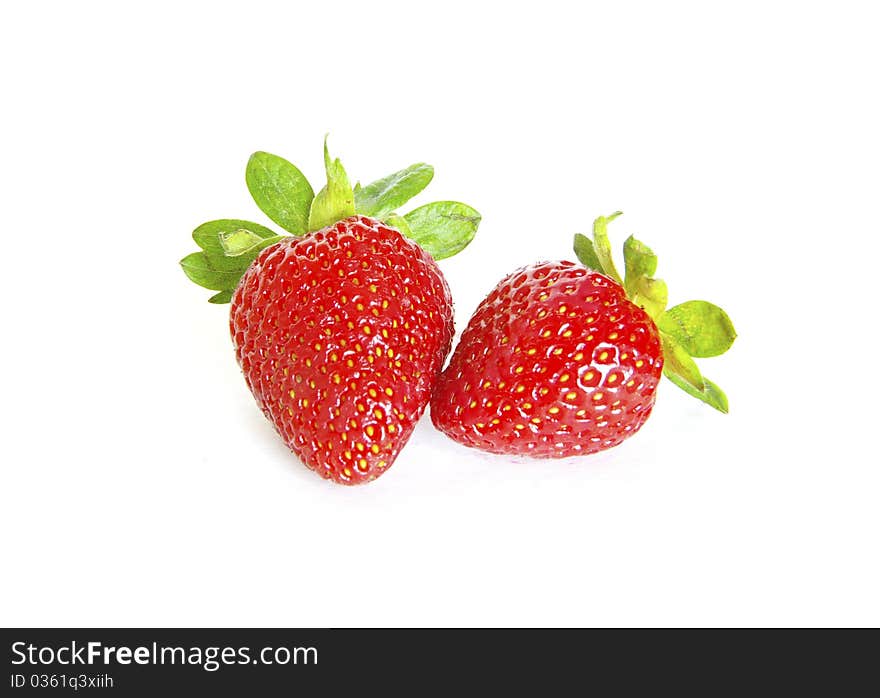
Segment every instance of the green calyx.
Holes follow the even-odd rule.
[[[728,401],[726,395],[715,383],[703,377],[694,359],[718,356],[729,349],[737,336],[729,316],[719,307],[709,302],[700,300],[688,301],[667,309],[668,291],[666,283],[654,277],[657,266],[657,257],[649,247],[632,236],[628,237],[623,246],[625,275],[621,276],[614,264],[612,251],[607,232],[607,224],[622,214],[616,212],[610,216],[597,218],[593,223],[593,239],[581,234],[574,235],[574,251],[579,261],[587,267],[604,274],[622,286],[630,300],[644,309],[653,319],[659,330],[664,358],[664,375],[685,392],[724,413],[728,413]]]
[[[241,277],[261,251],[290,235],[302,236],[354,215],[363,215],[379,219],[415,241],[437,260],[453,256],[466,247],[475,236],[481,217],[475,209],[460,202],[442,201],[425,204],[403,215],[396,211],[424,189],[433,178],[433,166],[417,163],[362,187],[359,183],[352,186],[340,159],[331,159],[325,137],[324,160],[327,183],[316,195],[307,179],[297,167],[281,157],[265,152],[256,152],[248,160],[245,175],[247,187],[257,205],[265,215],[286,232],[280,235],[257,223],[236,219],[221,219],[202,224],[193,231],[193,239],[201,250],[185,256],[179,263],[190,280],[201,286],[218,292],[208,300],[212,303],[228,303]]]

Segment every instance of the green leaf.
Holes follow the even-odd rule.
[[[669,379],[676,385],[690,395],[699,399],[721,412],[727,414],[729,410],[728,399],[724,392],[715,384],[711,381],[704,378],[705,387],[703,391],[699,391],[682,379],[674,374],[666,374]]]
[[[577,233],[574,237],[574,251],[576,256],[581,263],[588,268],[601,273],[604,273],[603,269],[595,251],[592,241],[583,234]]]
[[[236,219],[221,219],[207,222],[199,226],[193,231],[192,236],[198,246],[211,255],[224,255],[225,251],[221,241],[222,237],[238,231],[245,231],[264,239],[269,239],[278,237],[275,232],[257,223]]]
[[[593,228],[593,240],[595,253],[604,273],[623,287],[624,283],[614,264],[612,250],[607,233],[607,225],[623,213],[618,211],[607,217],[601,216],[594,221]]]
[[[231,302],[232,297],[234,290],[225,290],[219,292],[210,298],[209,299],[209,303],[216,304],[223,304]]]
[[[312,188],[303,174],[292,164],[281,157],[264,152],[256,152],[249,159],[246,170],[246,184],[253,198],[262,211],[277,224],[294,235],[301,235],[306,232],[310,208],[314,195]]]
[[[669,309],[658,318],[658,326],[661,331],[672,337],[693,357],[710,357],[722,354],[729,349],[737,335],[729,317],[720,307],[706,301],[695,300],[686,302]]]
[[[182,259],[180,263],[185,274],[196,284],[212,290],[229,290],[235,288],[242,274],[249,264],[249,262],[242,267],[242,262],[238,260],[231,260],[220,257],[209,256],[205,251],[193,253]]]
[[[434,173],[433,167],[423,163],[417,163],[369,184],[364,187],[357,186],[354,191],[355,208],[358,214],[381,218],[398,208],[422,191],[432,180]]]
[[[666,307],[668,300],[668,289],[666,284],[663,280],[646,277],[641,277],[637,281],[633,290],[629,295],[632,302],[639,306],[643,307],[648,314],[653,319],[660,317]]]
[[[243,228],[235,231],[227,233],[220,233],[219,240],[225,257],[240,257],[249,255],[251,260],[255,258],[257,253],[266,247],[276,243],[288,236],[276,236],[269,238],[264,238]]]
[[[625,286],[628,293],[631,297],[635,293],[639,279],[653,277],[657,267],[657,257],[649,247],[631,236],[624,242],[625,278]]]
[[[313,231],[326,227],[355,214],[354,194],[346,172],[339,159],[331,160],[325,137],[324,148],[325,167],[327,178],[327,185],[319,191],[312,202],[309,215],[308,230]]]
[[[699,369],[686,350],[678,344],[674,338],[667,335],[661,331],[661,339],[664,361],[663,373],[669,377],[674,376],[688,384],[695,390],[702,393],[705,389],[705,384]]]
[[[405,218],[396,214],[392,214],[385,217],[384,221],[387,225],[397,229],[400,233],[409,238],[413,237],[412,231],[408,223]]]
[[[475,236],[481,217],[475,209],[462,203],[451,201],[441,201],[427,204],[407,213],[404,218],[410,229],[409,236],[428,252],[436,260],[447,258],[456,254],[466,247]]]
[[[182,269],[192,281],[205,288],[222,291],[208,300],[213,303],[227,303],[231,297],[231,292],[237,285],[241,277],[262,250],[288,237],[276,235],[270,230],[262,226],[245,221],[233,219],[226,219],[206,223],[198,227],[193,233],[193,238],[204,251],[190,254],[181,261]]]

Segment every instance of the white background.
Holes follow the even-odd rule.
[[[2,202],[2,437],[0,621],[3,625],[789,625],[880,625],[878,542],[877,376],[878,132],[876,21],[867,2],[613,3],[477,3],[438,3],[6,3],[0,11],[0,198]],[[506,272],[535,260],[572,257],[569,241],[598,215],[625,210],[610,231],[616,245],[633,232],[656,250],[674,302],[703,297],[727,308],[740,335],[729,355],[702,362],[704,372],[727,390],[732,412],[724,417],[664,383],[653,416],[638,435],[615,450],[578,460],[515,462],[466,450],[437,433],[425,417],[391,472],[370,486],[346,489],[320,480],[288,453],[253,403],[235,364],[226,325],[228,311],[186,280],[176,262],[194,248],[189,232],[204,220],[234,216],[266,222],[244,188],[244,163],[254,149],[283,154],[320,182],[322,136],[354,177],[366,182],[420,159],[436,165],[435,183],[414,204],[442,198],[464,199],[484,214],[478,238],[462,255],[441,264],[454,293],[458,331],[481,299]]]

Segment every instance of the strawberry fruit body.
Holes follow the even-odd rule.
[[[593,453],[616,445],[640,428],[652,410],[663,363],[659,331],[645,311],[628,300],[623,289],[606,276],[570,262],[550,262],[523,268],[504,279],[480,305],[464,332],[450,364],[439,381],[430,407],[434,426],[461,443],[495,453],[555,457]]]
[[[287,444],[308,467],[325,477],[347,485],[374,479],[393,463],[427,404],[435,381],[449,350],[454,327],[450,291],[438,266],[422,248],[382,222],[365,217],[352,217],[301,238],[290,238],[264,250],[244,275],[232,298],[230,327],[239,363],[257,403]]]
[[[606,228],[618,214],[595,220],[593,241],[580,234],[575,237],[575,252],[582,264],[563,261],[538,264],[520,269],[503,280],[476,309],[430,401],[433,425],[459,443],[493,453],[553,458],[594,453],[617,445],[638,431],[652,412],[661,375],[666,374],[678,387],[725,413],[728,401],[718,386],[703,377],[692,358],[718,355],[728,349],[736,335],[728,317],[721,309],[705,301],[690,301],[666,310],[667,292],[666,283],[653,277],[658,259],[648,247],[631,237],[624,243],[625,279],[614,266]]]
[[[401,216],[394,211],[424,189],[433,177],[433,167],[420,162],[371,183],[352,187],[340,160],[330,158],[325,139],[324,158],[327,184],[316,193],[302,173],[289,161],[266,152],[253,153],[246,168],[246,183],[256,203],[271,220],[291,234],[278,234],[263,225],[239,219],[213,220],[198,226],[192,236],[201,249],[180,260],[184,272],[193,282],[218,292],[209,299],[212,304],[231,303],[229,325],[238,363],[257,404],[290,449],[311,469],[328,480],[347,485],[369,482],[388,471],[407,441],[429,401],[432,390],[450,348],[453,331],[453,310],[449,288],[435,260],[455,255],[470,243],[481,219],[477,210],[456,201],[429,202]]]

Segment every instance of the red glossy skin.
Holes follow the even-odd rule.
[[[243,277],[232,299],[230,327],[240,367],[260,407],[290,448],[310,469],[341,484],[357,484],[375,479],[391,466],[424,410],[454,335],[450,291],[435,261],[417,245],[375,219],[355,216],[301,238],[291,238],[264,250]]]
[[[460,443],[494,453],[550,458],[594,453],[617,445],[640,428],[652,410],[662,369],[662,354],[658,330],[648,314],[628,300],[623,289],[606,276],[570,262],[550,262],[523,268],[504,279],[480,305],[463,334],[447,369],[442,373],[431,401],[431,418],[436,427]]]

